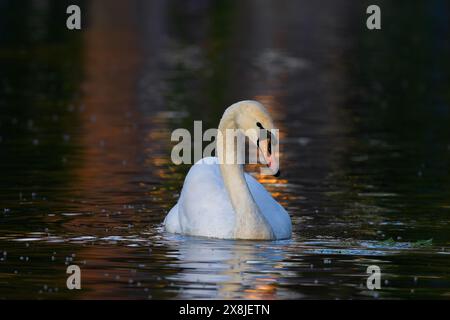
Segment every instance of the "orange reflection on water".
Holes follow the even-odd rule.
[[[89,2],[90,23],[83,34],[84,64],[85,82],[83,86],[83,109],[80,113],[81,121],[80,144],[82,149],[76,174],[74,190],[78,190],[79,197],[84,198],[98,193],[98,197],[108,199],[108,206],[114,205],[118,207],[133,201],[130,191],[130,175],[120,172],[137,172],[141,167],[134,160],[141,151],[141,140],[138,132],[133,126],[139,119],[139,111],[136,107],[137,103],[135,94],[141,56],[133,24],[134,6],[119,0]],[[118,247],[84,246],[77,254],[87,259],[87,265],[81,268],[84,288],[82,299],[93,299],[110,296],[117,286],[117,282],[105,277],[105,273],[125,279],[126,272],[120,270],[120,262],[127,252],[127,248]],[[99,214],[90,215],[82,214],[71,219],[64,224],[65,229],[83,235],[83,226],[89,226],[90,230],[96,225],[112,232],[123,224],[120,220],[108,219]],[[82,211],[98,210],[87,203],[78,207]],[[114,270],[104,270],[114,260]],[[94,266],[88,258],[93,256]],[[98,270],[97,265],[103,267]]]
[[[256,278],[255,280],[257,283],[255,283],[254,288],[244,290],[246,299],[254,299],[259,300],[264,299],[271,300],[276,298],[277,288],[276,283],[276,279],[272,278]],[[259,284],[258,282],[263,282]]]

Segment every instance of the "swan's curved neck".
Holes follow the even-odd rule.
[[[235,239],[273,239],[274,237],[272,229],[255,202],[247,184],[245,179],[243,165],[237,163],[237,148],[236,143],[227,144],[226,139],[227,135],[225,130],[230,129],[238,129],[235,119],[236,115],[236,109],[231,109],[226,112],[220,121],[219,128],[221,139],[219,138],[217,142],[217,153],[220,163],[220,168],[224,183],[227,190],[236,215]],[[230,164],[229,160],[231,159],[235,160]]]

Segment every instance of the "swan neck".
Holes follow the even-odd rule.
[[[217,141],[217,152],[220,168],[224,183],[226,189],[230,198],[236,217],[235,238],[240,239],[274,239],[273,232],[268,222],[262,214],[251,193],[245,178],[243,165],[237,163],[237,147],[235,143],[229,144],[226,143],[226,130],[230,129],[234,130],[239,129],[236,124],[233,111],[227,110],[221,120],[219,126],[219,138]],[[235,161],[232,163],[228,162],[231,158]]]

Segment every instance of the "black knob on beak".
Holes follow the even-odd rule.
[[[281,173],[279,169],[274,175],[275,177],[279,177]]]

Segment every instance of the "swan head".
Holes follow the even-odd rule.
[[[278,148],[274,148],[278,143],[278,132],[275,128],[271,117],[266,108],[259,102],[251,100],[245,100],[237,103],[230,107],[234,107],[236,112],[235,117],[236,126],[243,131],[243,132],[255,146],[256,145],[263,157],[271,173],[272,174],[278,177],[280,173],[279,168],[279,163],[278,159],[279,155]]]

